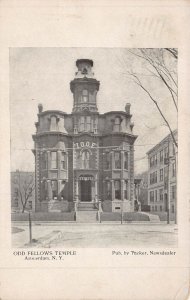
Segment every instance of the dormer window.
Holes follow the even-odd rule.
[[[57,124],[58,118],[55,116],[51,116],[50,119],[50,131],[57,131]]]
[[[85,88],[82,92],[82,102],[87,103],[88,101],[88,90],[86,89]]]
[[[121,118],[120,117],[116,117],[114,121],[114,132],[120,132],[121,130]]]

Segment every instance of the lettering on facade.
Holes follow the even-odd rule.
[[[97,147],[97,144],[89,141],[84,141],[86,142],[80,141],[82,142],[73,143],[73,148],[78,148],[76,149],[85,148],[92,148]]]
[[[80,180],[81,180],[84,181],[82,180],[86,181],[93,180],[93,177],[91,176],[81,176],[77,179]]]

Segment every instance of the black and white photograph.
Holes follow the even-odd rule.
[[[10,135],[11,159],[11,231],[13,248],[69,248],[90,248],[135,247],[174,248],[178,247],[178,203],[177,199],[178,145],[178,48],[157,48],[45,47],[9,47]]]

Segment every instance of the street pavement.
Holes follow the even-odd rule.
[[[27,222],[13,222],[12,225],[13,230],[12,239],[12,246],[15,248],[36,247],[34,246],[43,247],[62,247],[91,248],[122,247],[164,247],[162,246],[171,247],[177,247],[177,225],[173,224],[167,224],[163,222],[157,223],[126,223],[122,224],[110,222],[111,223],[98,223],[94,224],[90,223],[49,222],[34,222],[32,225],[32,238],[36,241],[44,241],[43,245],[39,243],[34,243],[29,246],[29,230]],[[48,239],[51,235],[51,239]]]

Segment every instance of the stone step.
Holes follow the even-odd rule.
[[[78,207],[78,211],[98,211],[98,209],[97,208],[87,207]]]
[[[98,222],[98,218],[97,211],[77,211],[76,214],[76,222],[81,223],[87,223],[94,222],[92,223],[97,222]]]
[[[81,211],[89,211],[93,210],[91,211],[96,210],[94,211],[98,210],[98,208],[96,204],[92,202],[88,203],[90,202],[79,202],[78,205],[78,210]]]

